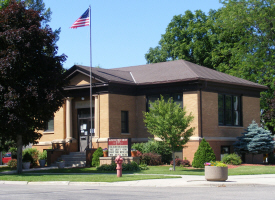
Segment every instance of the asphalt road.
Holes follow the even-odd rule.
[[[118,200],[122,200],[126,199],[129,200],[166,199],[176,200],[178,199],[191,200],[205,200],[209,199],[214,200],[237,200],[241,199],[258,200],[275,200],[275,193],[274,186],[236,186],[214,187],[142,187],[128,186],[124,187],[120,186],[102,186],[60,185],[4,185],[0,185],[0,199],[7,200],[41,199],[42,200],[68,200],[72,199],[83,200],[89,199],[90,200],[94,199],[99,200],[103,199]]]

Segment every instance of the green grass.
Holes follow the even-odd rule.
[[[135,175],[123,174],[121,178],[120,176],[119,179],[116,174],[91,174],[91,175],[65,174],[60,175],[54,174],[28,174],[24,173],[24,174],[17,175],[19,174],[9,175],[0,175],[0,180],[5,181],[26,181],[30,182],[51,181],[60,181],[81,182],[107,182],[128,181],[142,180],[151,179],[156,179],[175,178],[182,178],[179,176],[175,176],[151,175]]]
[[[235,168],[227,170],[229,171],[229,175],[249,175],[266,174],[275,174],[275,167],[273,166],[242,166]]]
[[[105,182],[128,181],[152,179],[177,178],[181,178],[178,176],[164,176],[164,174],[169,175],[204,175],[204,169],[194,169],[188,168],[176,167],[176,171],[172,171],[168,170],[173,166],[149,166],[149,170],[144,170],[136,172],[123,172],[122,177],[118,178],[116,176],[116,172],[100,172],[95,169],[97,168],[82,168],[60,169],[56,169],[26,172],[22,174],[18,175],[19,174],[10,175],[0,174],[0,180],[19,181],[27,181],[31,182],[38,181],[60,181],[83,182]],[[245,175],[268,174],[275,174],[275,166],[240,166],[236,168],[229,169],[229,175]],[[1,167],[0,172],[6,170],[10,170],[6,167]],[[46,173],[44,174],[37,174],[39,173]],[[86,173],[85,175],[80,173]]]
[[[168,170],[173,166],[149,166],[149,170],[145,170],[134,172],[123,172],[123,174],[157,174],[176,175],[204,175],[204,169],[194,169],[190,168],[176,167],[176,171],[172,171]],[[227,170],[229,171],[229,175],[246,175],[267,174],[275,174],[275,167],[273,166],[266,166],[262,165],[264,166],[240,166],[236,168],[231,169]],[[93,168],[82,168],[60,169],[55,169],[44,171],[39,171],[29,172],[32,173],[54,173],[52,174],[59,173],[89,173],[108,174],[117,173],[115,172],[103,172],[97,171],[95,167],[91,167]]]

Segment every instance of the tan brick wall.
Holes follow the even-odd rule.
[[[202,112],[203,126],[203,137],[235,137],[240,136],[240,133],[251,123],[254,118],[258,124],[260,120],[260,102],[259,98],[251,97],[247,97],[243,96],[242,99],[242,103],[243,111],[242,109],[243,119],[243,126],[241,127],[219,126],[218,121],[218,93],[208,92],[202,92],[202,108],[203,114]]]
[[[99,100],[99,118],[100,116],[99,125],[99,137],[102,138],[108,138],[109,136],[109,94],[102,94],[98,96]]]
[[[198,148],[199,144],[199,140],[191,140],[185,145],[184,145],[185,147],[183,149],[183,159],[185,159],[185,158],[190,161],[191,165],[194,157],[194,155]]]
[[[39,141],[40,142],[46,142],[51,141],[55,139],[65,139],[66,135],[65,130],[65,104],[62,105],[64,106],[60,108],[54,115],[54,131],[52,132],[45,132],[41,131],[39,132],[43,135]]]
[[[196,92],[184,92],[183,95],[183,105],[186,109],[186,113],[188,116],[191,112],[194,117],[194,118],[191,124],[190,123],[190,127],[194,127],[195,129],[193,133],[193,136],[198,137],[200,132],[200,125],[199,120],[200,122],[199,109],[200,109],[199,105],[199,91],[194,91]]]
[[[134,96],[112,94],[111,94],[109,96],[109,119],[110,133],[110,137],[117,138],[130,138],[136,135],[136,97]],[[129,129],[129,134],[122,134],[121,131],[121,111],[128,111]]]

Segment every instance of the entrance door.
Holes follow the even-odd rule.
[[[85,151],[86,147],[91,148],[91,143],[90,141],[92,136],[91,133],[92,131],[91,126],[90,109],[88,108],[84,108],[86,109],[78,109],[78,126],[79,144],[79,151],[81,152]]]

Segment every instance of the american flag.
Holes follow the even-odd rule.
[[[83,14],[83,15],[76,20],[70,28],[74,29],[75,28],[87,26],[91,25],[90,24],[89,7]]]

